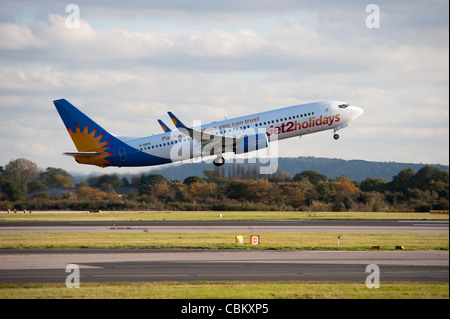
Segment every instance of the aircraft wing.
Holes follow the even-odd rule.
[[[235,148],[237,138],[233,137],[229,137],[221,135],[218,135],[207,133],[188,127],[181,122],[172,112],[168,112],[168,113],[174,124],[178,129],[198,142],[201,143],[202,147],[207,146],[212,149],[222,143],[222,151],[217,153],[233,151]]]

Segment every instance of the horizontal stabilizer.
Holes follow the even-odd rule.
[[[101,154],[101,152],[67,152],[62,154],[66,155],[71,156],[73,157],[86,158],[91,158],[97,156]]]

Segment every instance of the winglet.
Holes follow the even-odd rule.
[[[169,111],[168,113],[174,124],[177,128],[182,129],[189,130],[189,128],[181,122],[178,118],[174,116],[172,112]]]
[[[171,132],[171,130],[162,120],[158,119],[158,121],[164,132]]]

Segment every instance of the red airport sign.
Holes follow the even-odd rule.
[[[259,235],[251,235],[250,238],[250,243],[253,245],[259,245],[260,243],[260,239]]]

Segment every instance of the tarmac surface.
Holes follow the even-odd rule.
[[[380,268],[380,281],[449,282],[449,251],[286,251],[264,250],[137,250],[115,249],[33,250],[5,249],[0,251],[0,283],[65,283],[67,277],[70,273],[65,271],[68,264],[75,264],[80,270],[80,282],[205,281],[339,281],[364,282],[370,273],[365,271],[367,266],[374,264]],[[306,220],[222,221],[183,221],[83,222],[16,222],[0,223],[0,232],[212,232],[412,232],[449,232],[448,221],[386,220]]]
[[[443,220],[349,220],[280,220],[238,221],[226,221],[219,221],[97,221],[75,222],[8,222],[0,223],[0,232],[134,232],[239,232],[353,232],[449,232],[449,220]]]
[[[67,265],[74,264],[80,268],[80,282],[137,282],[168,281],[318,281],[339,281],[364,282],[371,272],[366,270],[367,265],[376,264],[380,270],[380,281],[449,282],[449,251],[443,251],[271,251],[209,250],[110,250],[96,249],[94,250],[0,250],[0,283],[64,283],[70,272],[66,272]]]

